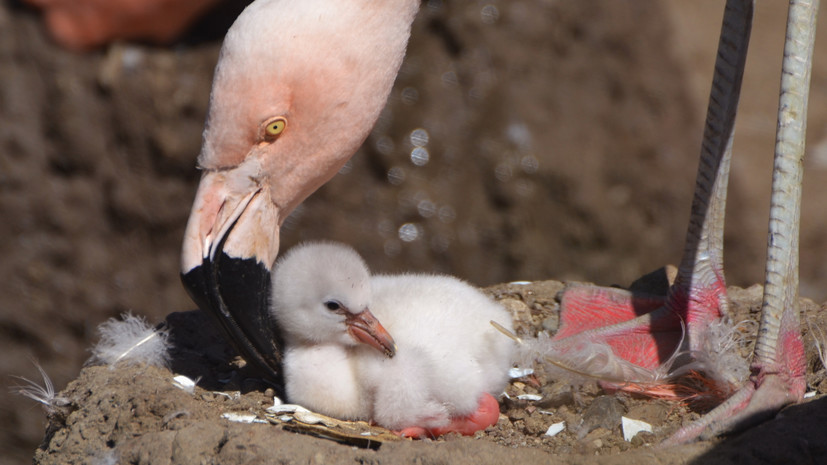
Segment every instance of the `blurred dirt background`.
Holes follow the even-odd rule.
[[[688,215],[723,0],[600,1],[564,2],[549,0],[471,1],[427,0],[416,20],[408,53],[387,108],[367,142],[340,174],[313,196],[289,219],[282,233],[283,249],[305,239],[326,238],[352,243],[375,271],[432,270],[456,274],[478,285],[550,278],[627,285],[642,273],[678,260]],[[185,38],[168,48],[121,42],[90,54],[72,54],[53,46],[35,12],[9,0],[0,0],[0,269],[0,372],[4,391],[19,382],[10,376],[38,377],[32,358],[42,364],[60,389],[77,376],[103,320],[129,310],[159,322],[169,313],[193,308],[178,279],[178,256],[183,231],[199,175],[194,168],[219,41],[243,2],[229,2],[203,20]],[[775,115],[785,18],[785,2],[758,2],[739,116],[727,219],[726,259],[728,283],[745,287],[762,281]],[[827,35],[821,33],[816,50],[802,219],[802,295],[819,302],[827,299],[827,217],[820,202],[827,189]],[[27,463],[43,435],[45,422],[40,407],[14,394],[0,396],[0,463]]]

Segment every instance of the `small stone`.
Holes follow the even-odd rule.
[[[655,442],[656,438],[654,434],[650,432],[643,431],[634,436],[629,443],[630,444],[635,447],[639,447],[647,444],[651,444]]]
[[[551,386],[544,387],[542,392],[543,398],[535,404],[541,408],[559,408],[566,405],[572,405],[574,402],[574,398],[571,386],[569,383],[557,383]]]
[[[542,322],[542,328],[552,334],[556,333],[559,327],[559,315],[555,313],[546,318]]]
[[[608,430],[614,430],[621,422],[621,417],[624,412],[622,404],[616,397],[603,395],[597,398],[588,406],[583,414],[580,435],[584,436],[600,426]]]

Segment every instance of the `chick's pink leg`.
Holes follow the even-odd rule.
[[[477,410],[469,415],[452,419],[448,425],[429,429],[415,426],[405,428],[398,432],[399,436],[415,438],[436,437],[452,432],[456,432],[465,435],[472,435],[477,432],[497,423],[499,416],[499,405],[496,399],[490,393],[484,393],[480,398]]]

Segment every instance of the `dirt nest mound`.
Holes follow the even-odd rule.
[[[777,418],[742,434],[726,439],[662,449],[654,447],[667,436],[704,412],[680,403],[605,392],[595,382],[573,387],[568,383],[545,377],[541,371],[532,376],[514,379],[506,390],[508,398],[501,398],[500,422],[471,438],[452,435],[434,440],[351,441],[333,440],[294,426],[295,422],[272,424],[264,410],[273,404],[273,390],[238,360],[200,311],[170,314],[166,319],[173,345],[171,369],[142,366],[89,366],[58,396],[63,402],[50,413],[46,437],[34,456],[36,464],[95,463],[163,464],[218,463],[227,465],[249,463],[445,463],[468,464],[517,462],[522,463],[636,464],[641,463],[816,463],[811,460],[827,455],[827,433],[823,428],[827,415],[825,370],[809,335],[805,338],[808,349],[808,385],[816,390],[815,398],[782,411]],[[527,336],[556,326],[562,282],[549,281],[526,284],[499,285],[487,290],[513,313],[517,331]],[[735,321],[754,319],[760,310],[761,288],[757,286],[748,289],[730,288]],[[622,438],[621,416],[651,423],[653,433],[640,433],[629,443]],[[811,324],[823,324],[826,316],[814,302],[802,298],[802,316]],[[177,373],[199,380],[191,393],[172,384]],[[550,425],[564,421],[567,429],[553,437],[545,435]],[[227,414],[256,420],[251,424],[226,419]],[[754,335],[748,335],[744,353],[751,351]]]

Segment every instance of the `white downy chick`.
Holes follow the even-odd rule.
[[[513,320],[508,312],[469,284],[449,276],[410,274],[371,277],[367,267],[355,251],[340,244],[313,243],[293,248],[277,263],[274,275],[272,309],[284,333],[286,345],[285,358],[286,389],[289,400],[322,413],[347,419],[373,420],[383,426],[393,429],[420,427],[427,429],[442,427],[454,420],[474,413],[484,393],[498,395],[506,385],[514,354],[514,342],[490,325],[491,319],[511,330]],[[377,331],[379,343],[353,333],[333,301],[350,312],[364,312],[368,307],[383,330]],[[395,351],[386,350],[395,341]]]

